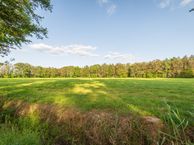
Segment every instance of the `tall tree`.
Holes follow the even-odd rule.
[[[11,49],[21,48],[22,43],[28,43],[30,42],[29,37],[35,36],[39,39],[46,37],[47,31],[48,30],[40,25],[40,21],[43,17],[39,16],[34,12],[39,8],[51,11],[51,7],[50,0],[0,0],[0,55],[3,56],[8,55]]]

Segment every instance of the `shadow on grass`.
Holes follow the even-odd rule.
[[[38,80],[31,82],[29,79],[29,82],[20,83],[16,83],[10,86],[4,87],[3,92],[3,96],[10,100],[14,99],[18,100],[22,100],[31,103],[43,103],[47,104],[51,103],[56,104],[67,107],[76,107],[82,110],[99,109],[118,110],[118,108],[122,109],[126,109],[127,105],[116,95],[111,95],[113,94],[108,92],[109,88],[107,88],[106,84],[102,82],[95,80],[81,80],[76,79],[76,80],[72,79],[64,80],[57,80],[53,79],[54,80]]]
[[[180,108],[180,113],[184,115],[185,117],[190,118],[190,112],[193,105],[194,97],[192,97],[192,84],[194,84],[192,81],[188,81],[181,85],[182,80],[173,81],[169,80],[148,80],[120,79],[15,79],[7,81],[4,82],[0,81],[0,95],[10,100],[22,100],[31,103],[54,104],[65,107],[70,107],[77,108],[81,110],[86,111],[94,109],[100,110],[100,109],[112,111],[122,113],[127,113],[132,112],[141,115],[153,115],[159,117],[164,113],[164,115],[167,109],[164,102],[165,101],[173,107],[176,108]]]
[[[38,112],[41,119],[51,122],[50,126],[54,126],[51,130],[56,127],[55,122],[63,123],[59,125],[58,135],[62,134],[65,129],[66,133],[62,137],[70,135],[75,139],[82,140],[88,142],[88,141],[92,144],[98,144],[98,142],[110,144],[118,143],[122,141],[137,143],[139,138],[138,144],[148,144],[155,141],[149,139],[154,138],[149,136],[152,132],[148,133],[144,131],[145,127],[140,120],[133,120],[130,115],[129,112],[130,111],[139,115],[139,117],[146,115],[156,115],[161,109],[164,113],[166,110],[162,101],[167,95],[168,99],[167,101],[172,107],[174,102],[181,107],[179,108],[185,111],[190,104],[186,100],[179,99],[180,95],[178,90],[170,84],[158,82],[153,83],[148,81],[145,84],[143,80],[134,81],[124,80],[92,80],[88,79],[84,80],[80,79],[63,79],[61,80],[57,79],[45,80],[41,79],[33,80],[27,80],[11,83],[7,86],[3,86],[0,92],[4,98],[12,100],[10,104],[9,100],[5,107],[16,107],[16,112],[19,116],[33,114],[34,112]],[[128,112],[124,117],[116,114],[118,112]],[[56,140],[60,142],[63,141],[59,135]],[[177,100],[170,99],[173,97],[172,91]],[[187,90],[187,88],[182,88],[182,90]],[[148,128],[148,132],[153,131]],[[159,131],[157,127],[155,131]],[[87,112],[83,113],[82,110]],[[187,91],[186,94],[190,94]],[[20,101],[14,101],[16,100],[22,100]],[[110,112],[114,110],[114,113]],[[154,132],[153,134],[158,134]]]

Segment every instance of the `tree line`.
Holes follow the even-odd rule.
[[[27,63],[20,63],[12,64],[8,62],[4,63],[0,63],[0,77],[3,78],[46,78],[67,77],[74,78],[78,77],[99,78],[106,78],[110,77],[121,78],[133,77],[150,78],[154,78],[158,77],[163,78],[180,78],[178,77],[186,78],[190,78],[194,77],[194,55],[190,55],[192,56],[185,56],[182,58],[178,57],[174,57],[170,59],[160,60],[156,60],[148,62],[144,62],[131,64],[120,64],[122,63],[114,64],[101,64],[103,65],[96,64],[96,65],[80,67],[76,66],[67,66],[60,68],[33,66]]]

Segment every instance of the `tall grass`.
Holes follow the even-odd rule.
[[[1,124],[0,131],[0,145],[41,145],[41,144],[38,132],[36,132],[26,128],[21,130],[16,126],[8,124],[3,124],[2,126]]]
[[[166,103],[168,109],[167,113],[164,116],[164,120],[166,125],[166,129],[165,132],[160,132],[162,139],[160,143],[160,145],[162,145],[166,143],[167,142],[173,145],[193,145],[190,140],[188,136],[187,135],[187,130],[189,125],[189,121],[183,118],[180,113],[178,109],[172,109],[172,107],[168,104]]]
[[[0,101],[0,145],[41,145],[41,142],[40,133],[38,130],[38,122],[33,122],[36,120],[21,118],[15,118],[15,110],[10,108],[8,109],[2,109],[2,101]]]
[[[156,135],[160,129],[155,125],[138,116],[132,114],[123,116],[114,113],[108,112],[93,111],[81,113],[76,110],[69,110],[65,109],[60,112],[58,112],[60,108],[53,108],[49,106],[43,108],[45,109],[38,108],[33,114],[26,113],[26,116],[19,116],[18,111],[8,108],[0,111],[0,145],[62,145],[66,144],[73,145],[119,145],[184,145],[192,145],[191,141],[187,134],[187,129],[190,125],[188,121],[181,115],[178,109],[173,109],[170,105],[166,104],[168,109],[163,118],[164,124],[164,130],[160,131],[160,136],[156,136]],[[26,108],[20,108],[22,112]],[[39,111],[40,114],[37,114],[36,111]],[[28,103],[27,108],[31,105]],[[61,119],[62,120],[58,120],[60,115]],[[57,112],[59,115],[57,118]],[[193,114],[192,112],[189,113]]]

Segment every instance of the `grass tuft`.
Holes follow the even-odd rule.
[[[189,121],[182,117],[178,109],[172,109],[172,107],[168,104],[166,104],[168,108],[166,115],[164,115],[164,118],[167,129],[166,132],[160,132],[163,138],[161,142],[161,144],[164,144],[167,140],[167,142],[171,142],[171,144],[178,145],[192,145],[190,139],[187,134],[187,130],[189,125]]]

